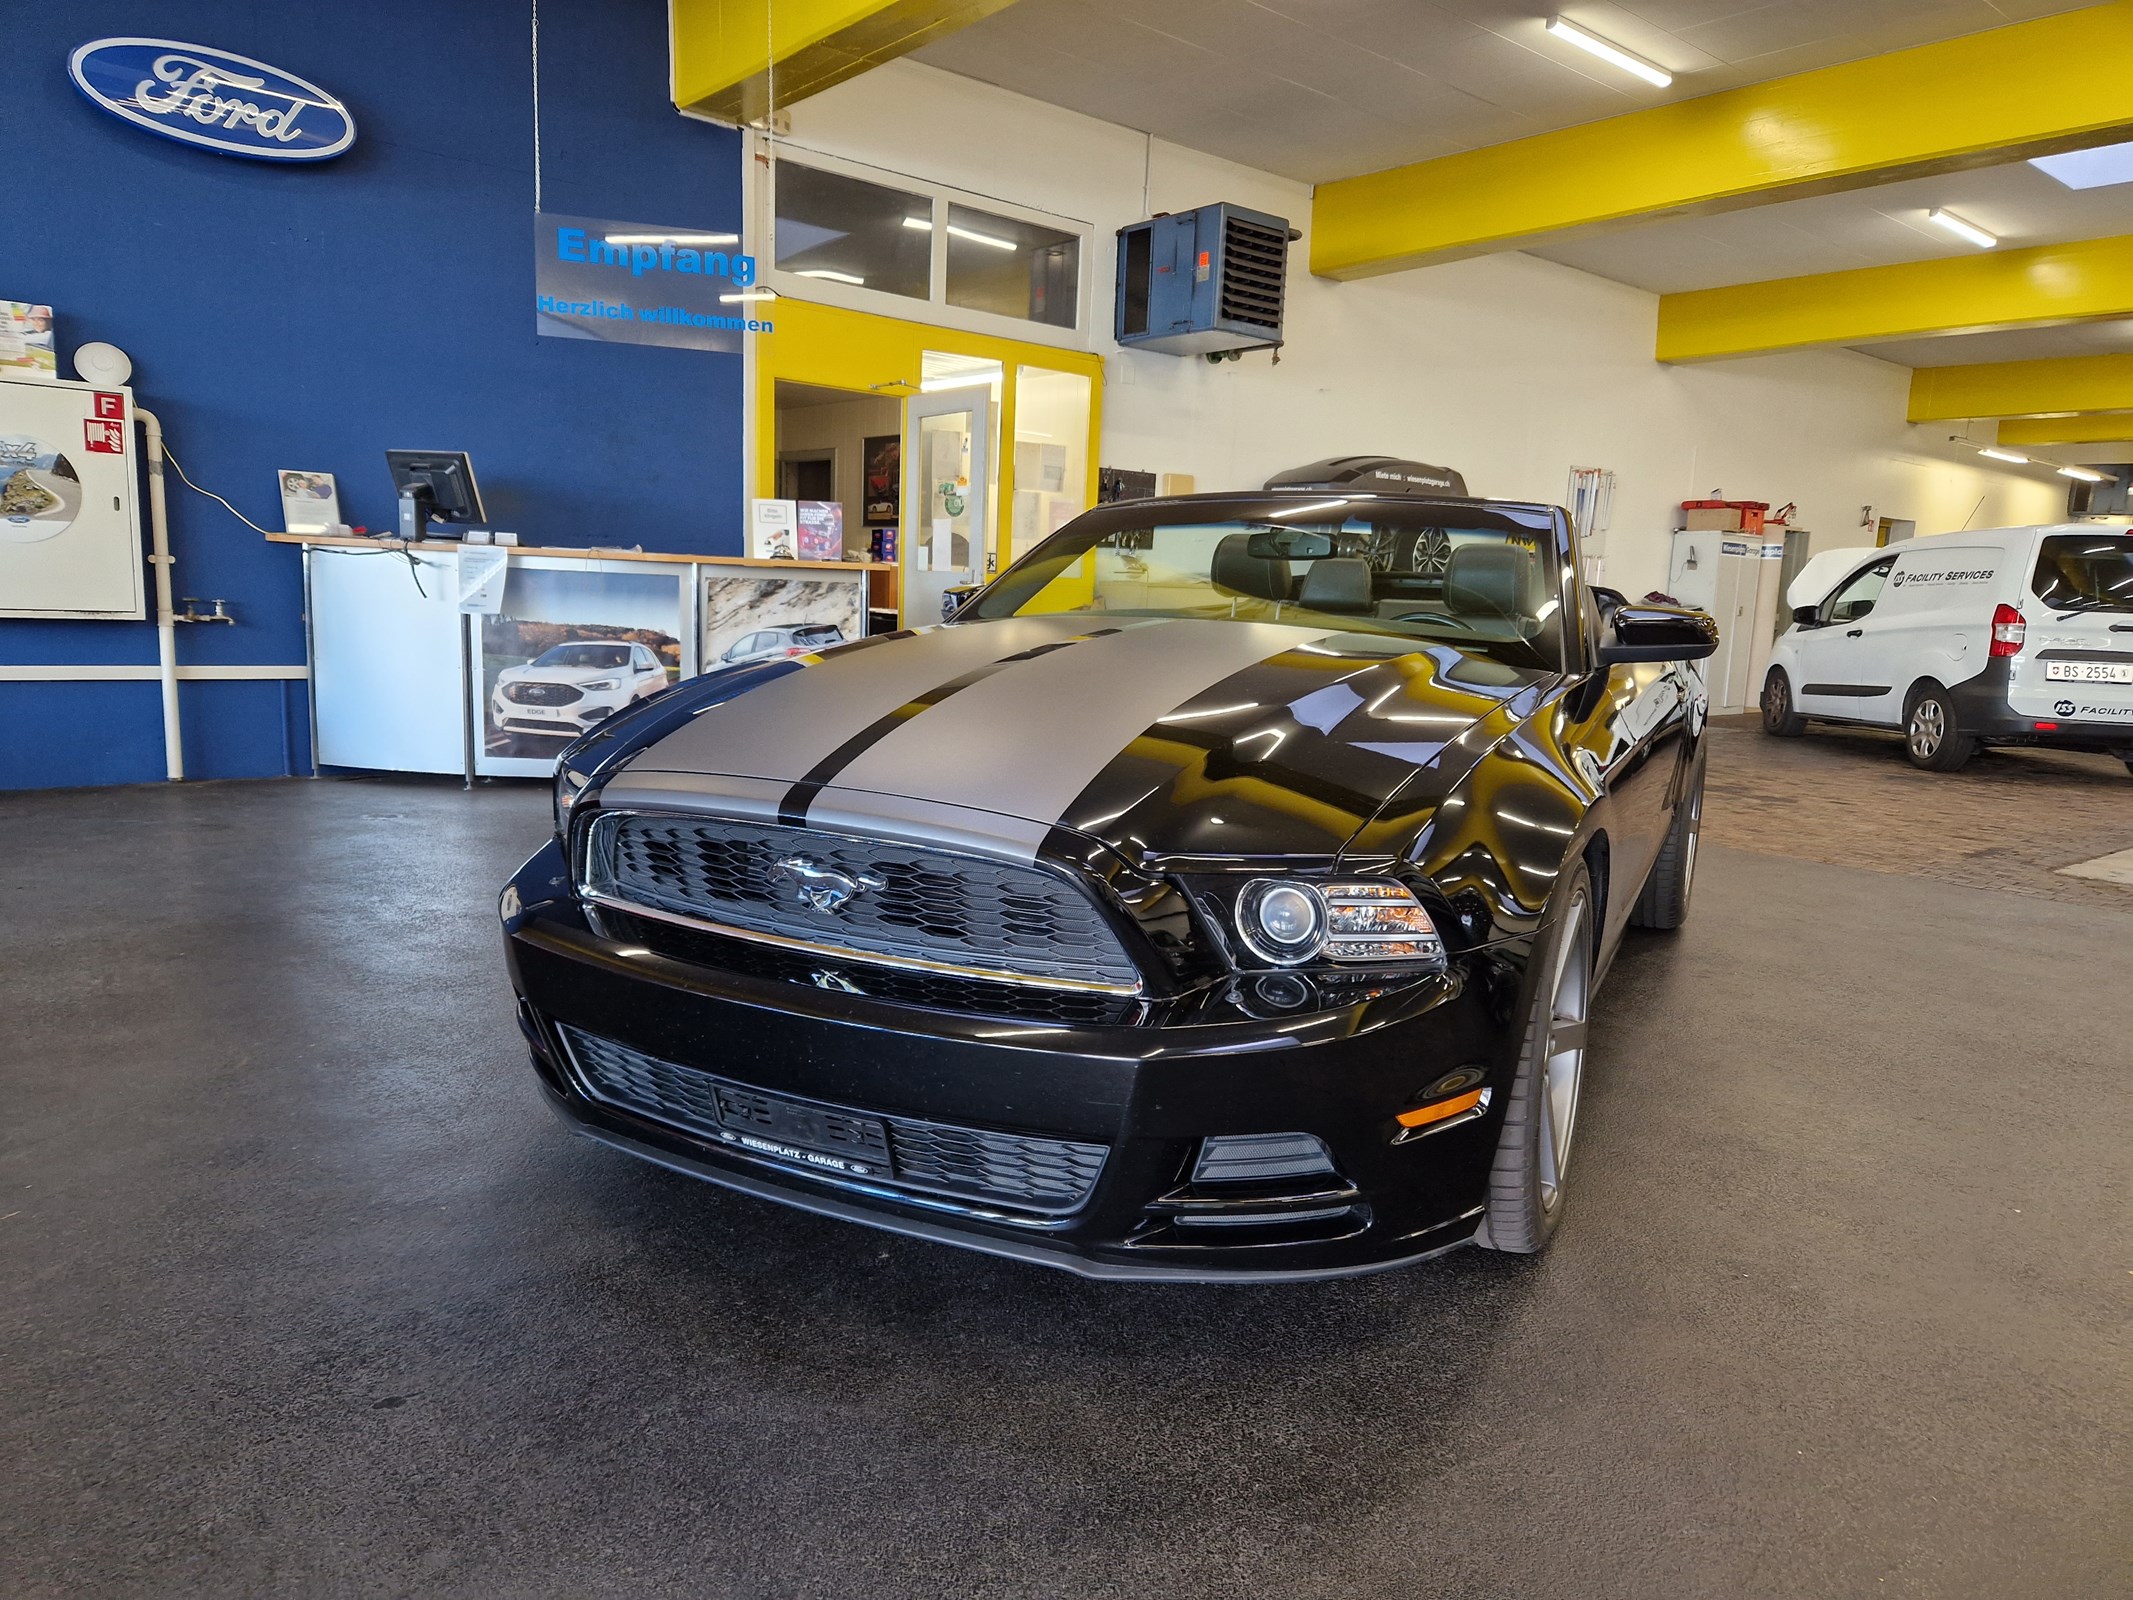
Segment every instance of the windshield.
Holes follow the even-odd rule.
[[[531,663],[536,666],[574,668],[613,669],[627,666],[631,658],[628,645],[575,643],[554,646]]]
[[[2133,534],[2048,536],[2042,541],[2030,587],[2045,605],[2061,610],[2133,611]]]
[[[836,625],[821,624],[796,626],[792,631],[792,637],[796,642],[813,643],[833,643],[842,642],[842,632]]]
[[[979,618],[1071,613],[1288,623],[1446,644],[1512,665],[1562,671],[1564,660],[1564,580],[1555,518],[1546,508],[1305,493],[1112,505],[1079,517],[1004,573],[967,614]]]

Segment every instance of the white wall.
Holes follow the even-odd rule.
[[[1961,458],[1944,441],[1949,430],[1903,424],[1909,370],[1850,352],[1831,350],[1677,368],[1654,363],[1656,296],[1518,253],[1341,284],[1308,274],[1308,237],[1292,247],[1285,351],[1226,363],[1121,350],[1110,340],[1115,229],[1152,214],[1227,200],[1309,225],[1309,188],[914,63],[896,62],[794,105],[789,142],[1085,221],[1095,226],[1094,347],[1107,356],[1103,464],[1195,474],[1200,490],[1255,485],[1277,470],[1329,455],[1383,451],[1459,468],[1475,493],[1562,503],[1572,466],[1612,468],[1618,476],[1605,580],[1634,594],[1662,586],[1679,501],[1722,489],[1727,497],[1796,503],[1817,549],[1873,541],[1860,510],[1916,520],[1920,534],[2054,519],[2064,513],[2064,480]]]

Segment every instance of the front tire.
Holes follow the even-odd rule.
[[[1704,770],[1700,763],[1688,790],[1679,801],[1665,841],[1629,919],[1634,926],[1662,930],[1676,930],[1686,921],[1700,836],[1700,820],[1704,791]]]
[[[1930,685],[1915,693],[1906,711],[1904,730],[1904,753],[1912,765],[1923,770],[1947,773],[1959,770],[1977,753],[1977,738],[1960,730],[1956,708],[1948,691],[1937,685]]]
[[[1767,675],[1761,702],[1763,730],[1770,735],[1784,737],[1797,737],[1806,729],[1807,720],[1795,711],[1788,677],[1782,667],[1772,667]]]
[[[1534,954],[1536,974],[1515,1078],[1508,1097],[1505,1121],[1492,1168],[1484,1219],[1475,1242],[1504,1253],[1533,1254],[1544,1248],[1558,1226],[1584,1068],[1586,1031],[1596,961],[1598,918],[1589,872],[1580,860],[1561,886],[1561,909]]]

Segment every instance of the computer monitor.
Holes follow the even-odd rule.
[[[411,541],[426,537],[430,520],[454,523],[482,523],[487,520],[468,454],[461,452],[387,450],[387,461],[399,498],[399,537]]]

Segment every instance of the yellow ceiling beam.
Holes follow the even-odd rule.
[[[1579,230],[1669,216],[1730,210],[2133,138],[2133,79],[2097,66],[2133,57],[2133,0],[2095,6],[1319,186],[1313,199],[1311,268],[1323,276],[1353,278],[1539,244]]]
[[[1996,442],[2002,446],[2036,446],[2077,445],[2133,440],[2133,411],[2006,420],[1998,425]]]
[[[1908,415],[1911,422],[1981,418],[2041,418],[2055,414],[2133,410],[2133,353],[1915,369],[1911,382]]]
[[[1660,298],[1656,355],[1660,361],[1683,362],[1827,345],[1845,345],[1928,335],[2035,326],[2133,315],[2133,236],[2121,236],[1842,271],[1665,295]]]
[[[671,93],[676,107],[737,124],[759,121],[773,109],[821,91],[1001,10],[1013,0],[670,0]]]

